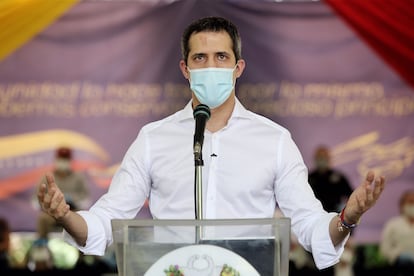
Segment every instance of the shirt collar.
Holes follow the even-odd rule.
[[[234,118],[249,119],[251,118],[250,112],[243,106],[237,97],[236,96],[235,107],[231,116],[230,120]]]
[[[235,101],[235,106],[231,116],[229,120],[230,121],[237,118],[244,119],[250,119],[251,117],[248,110],[244,107],[238,99],[236,96]],[[182,111],[179,116],[179,121],[183,121],[192,120],[194,119],[193,115],[192,100],[190,100],[186,105]]]

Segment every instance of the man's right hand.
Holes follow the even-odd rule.
[[[68,214],[70,207],[66,202],[63,194],[56,184],[53,175],[47,172],[46,177],[46,183],[41,183],[37,194],[38,200],[42,210],[57,220],[60,220]]]

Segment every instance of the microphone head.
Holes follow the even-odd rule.
[[[203,104],[200,104],[196,106],[193,112],[194,119],[195,118],[202,116],[205,116],[207,120],[210,118],[211,112],[210,114],[210,109],[207,105]]]

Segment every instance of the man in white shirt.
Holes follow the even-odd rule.
[[[193,98],[183,109],[164,119],[144,126],[127,152],[119,169],[114,176],[108,191],[88,211],[74,212],[70,211],[61,192],[55,184],[52,175],[47,175],[47,182],[40,186],[38,197],[43,210],[57,219],[64,227],[69,241],[86,254],[102,255],[112,242],[110,219],[133,219],[149,197],[149,207],[154,219],[193,219],[195,215],[194,206],[194,163],[192,146],[194,129],[193,109],[200,103],[210,106],[211,116],[206,125],[203,149],[204,160],[203,177],[204,218],[272,218],[277,204],[285,216],[291,218],[292,228],[303,247],[312,252],[317,266],[322,269],[337,263],[352,228],[356,225],[363,213],[375,204],[384,187],[384,177],[375,178],[372,172],[368,173],[366,179],[351,195],[345,209],[340,215],[324,211],[321,204],[315,197],[307,181],[308,173],[300,153],[288,130],[269,120],[245,109],[235,96],[235,81],[241,76],[246,65],[241,56],[241,42],[237,28],[225,19],[217,17],[207,17],[194,22],[185,31],[182,37],[182,59],[179,64],[184,77],[189,80]]]

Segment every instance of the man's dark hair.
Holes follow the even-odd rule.
[[[232,41],[232,48],[237,62],[241,57],[241,39],[237,27],[233,23],[226,19],[221,17],[206,17],[197,20],[190,24],[185,30],[182,36],[181,43],[182,59],[187,63],[188,56],[190,51],[189,44],[189,40],[192,34],[202,32],[208,31],[215,32],[219,32],[224,31],[228,33]]]
[[[56,158],[67,159],[71,159],[72,157],[72,151],[69,147],[63,146],[57,149],[55,154],[56,156]]]

